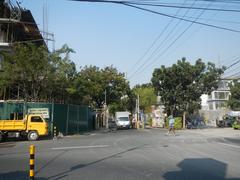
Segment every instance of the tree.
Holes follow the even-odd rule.
[[[65,103],[66,102],[71,103],[75,102],[76,98],[74,95],[76,89],[72,88],[74,79],[75,79],[77,73],[75,64],[71,61],[70,56],[71,53],[74,53],[74,50],[70,48],[65,44],[61,48],[50,54],[49,58],[50,60],[51,71],[50,76],[47,84],[51,87],[45,90],[49,91],[46,93],[49,94],[51,99],[54,101],[57,101],[61,103]]]
[[[101,69],[99,67],[93,66],[85,66],[85,67],[81,69],[79,73],[77,74],[73,87],[75,88],[76,92],[81,99],[83,104],[86,104],[96,108],[101,108],[103,105],[105,101],[105,92],[106,94],[106,100],[107,105],[115,103],[119,103],[122,97],[126,95],[128,95],[130,89],[129,84],[124,77],[124,74],[117,71],[117,69],[113,67],[112,66]]]
[[[68,92],[68,89],[74,78],[76,71],[75,65],[70,59],[68,55],[74,51],[66,45],[65,45],[60,49],[52,53],[48,52],[45,46],[37,46],[33,44],[18,44],[14,46],[12,53],[3,53],[4,59],[2,63],[2,70],[0,73],[0,92],[2,92],[3,100],[7,96],[8,99],[23,99],[26,101],[31,101],[64,102],[69,96],[71,92]]]
[[[155,94],[153,86],[150,84],[144,84],[142,85],[137,85],[133,88],[133,92],[135,95],[135,96],[139,95],[140,97],[140,109],[141,109],[145,112],[151,112],[151,106],[156,104],[157,98],[156,94]]]
[[[232,82],[234,83],[230,85],[230,91],[231,95],[229,99],[228,104],[232,110],[239,111],[240,111],[240,82],[239,82],[236,80]]]
[[[22,93],[21,96],[26,100],[35,100],[39,98],[39,93],[47,75],[48,70],[49,66],[47,66],[48,58],[47,52],[46,48],[42,46],[37,48],[34,44],[22,45],[18,45],[13,46],[13,54],[9,53],[4,53],[4,58],[1,75],[1,82],[4,82],[2,88],[8,88],[10,92],[11,88],[14,94],[19,98],[20,94],[20,89]],[[10,95],[9,95],[10,98],[15,98]],[[14,92],[15,89],[19,92]]]
[[[201,100],[200,98],[202,94],[209,94],[213,89],[217,88],[218,81],[221,75],[224,71],[224,67],[222,68],[216,68],[214,64],[210,62],[206,64],[200,59],[197,60],[194,65],[188,63],[184,57],[182,60],[178,60],[176,64],[174,64],[170,67],[161,66],[161,68],[155,69],[153,73],[152,82],[154,87],[156,91],[159,91],[163,103],[168,114],[183,114],[183,127],[185,127],[185,117],[187,112],[192,113],[197,110],[201,108]]]

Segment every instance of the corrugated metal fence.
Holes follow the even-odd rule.
[[[95,129],[95,112],[90,108],[86,106],[74,105],[61,104],[43,103],[9,103],[3,102],[5,103],[0,103],[0,120],[7,119],[11,119],[11,114],[15,113],[19,113],[26,114],[30,108],[47,108],[49,111],[49,118],[47,119],[49,123],[49,130],[52,135],[53,127],[54,126],[56,126],[57,130],[57,132],[61,132],[65,135],[82,133],[83,132],[87,132]]]

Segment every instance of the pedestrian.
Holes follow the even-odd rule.
[[[171,114],[169,117],[169,129],[167,135],[169,135],[172,131],[172,133],[175,137],[175,130],[174,126],[175,120],[173,116]]]

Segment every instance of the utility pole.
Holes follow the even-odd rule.
[[[136,105],[137,117],[137,123],[136,121],[137,125],[137,129],[139,129],[139,95],[137,95]]]
[[[106,129],[108,129],[108,124],[107,111],[107,92],[105,88],[105,94],[104,107],[104,116],[106,125]]]

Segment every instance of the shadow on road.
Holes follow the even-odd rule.
[[[92,165],[98,163],[109,159],[114,157],[118,157],[120,155],[128,152],[133,151],[140,148],[144,146],[143,144],[143,146],[135,147],[128,149],[118,153],[116,153],[112,155],[105,157],[96,161],[91,162],[89,163],[83,164],[79,164],[70,168],[68,171],[65,171],[50,177],[47,178],[49,179],[60,179],[60,177],[66,177],[68,173],[69,173],[76,170]]]
[[[179,163],[178,166],[182,169],[179,171],[168,172],[163,175],[163,177],[167,180],[240,180],[240,178],[225,178],[226,174],[227,166],[228,165],[224,163],[210,158],[195,158],[193,159],[186,159]]]
[[[42,170],[47,167],[47,166],[53,162],[58,158],[67,152],[69,151],[64,151],[60,153],[59,154],[52,158],[48,161],[40,168],[36,171],[35,170],[35,174],[37,174]]]
[[[28,173],[28,171],[14,171],[16,172],[1,173],[0,176],[0,180],[17,180],[15,179],[20,180],[25,180],[29,179],[28,176],[29,178]],[[37,177],[39,178],[35,178],[38,180],[48,180],[45,178]]]

